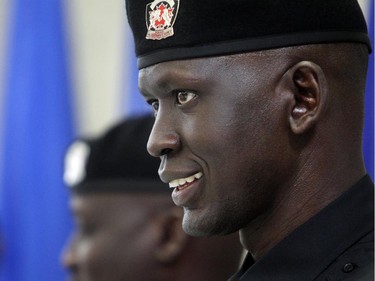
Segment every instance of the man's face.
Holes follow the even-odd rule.
[[[105,194],[76,195],[70,200],[76,223],[76,228],[73,236],[63,256],[64,263],[71,273],[71,280],[78,281],[102,281],[147,280],[145,269],[152,259],[151,249],[155,239],[151,233],[152,226],[150,222],[152,215],[147,207],[148,201],[134,195],[121,194]]]
[[[278,97],[275,92],[275,85],[285,70],[275,59],[260,52],[237,56],[165,62],[141,70],[139,74],[139,87],[145,98],[156,110],[156,119],[148,144],[148,150],[152,155],[162,157],[159,172],[162,180],[175,187],[172,196],[174,203],[184,208],[183,228],[189,234],[199,236],[233,232],[246,226],[276,208],[276,198],[280,183],[290,167],[286,156],[284,131],[287,126],[287,121],[280,108],[282,97]]]

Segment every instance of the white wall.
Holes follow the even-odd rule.
[[[75,96],[76,111],[79,132],[83,134],[94,134],[98,133],[121,117],[124,109],[122,95],[125,78],[129,76],[124,73],[125,69],[126,40],[125,28],[126,24],[124,4],[124,0],[66,0],[67,23],[71,45],[72,71]]]
[[[365,18],[366,16],[366,20],[369,24],[370,16],[370,11],[369,13],[370,5],[371,1],[374,1],[372,0],[358,0],[358,2],[364,12]]]

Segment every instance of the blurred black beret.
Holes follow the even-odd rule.
[[[367,33],[367,26],[360,7],[356,0],[214,0],[126,0],[127,17],[134,36],[135,46],[139,69],[165,61],[231,54],[299,45],[341,42],[354,42],[366,44],[371,52],[371,46]]]
[[[149,155],[146,149],[149,134],[153,125],[154,117],[150,116],[129,118],[113,127],[103,135],[95,139],[81,139],[76,141],[68,148],[65,159],[64,181],[73,191],[78,193],[89,192],[114,191],[139,192],[170,192],[168,185],[162,182],[157,174],[160,160]]]

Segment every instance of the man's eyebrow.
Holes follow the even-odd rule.
[[[165,76],[163,77],[154,78],[151,84],[150,82],[149,82],[138,88],[141,95],[147,100],[155,98],[155,94],[169,93],[171,90],[171,81],[170,77]]]
[[[75,208],[71,208],[70,210],[73,215],[78,218],[80,218],[84,217],[84,212],[83,212],[79,209]]]
[[[143,82],[138,85],[138,89],[141,95],[145,97],[145,98],[149,97],[153,97],[153,96],[152,92],[159,91],[165,92],[170,81],[170,74],[168,73],[162,73],[164,74],[158,73],[148,73],[143,75],[153,77],[151,78],[146,78],[145,81],[147,82]],[[141,81],[145,80],[141,78]]]
[[[146,93],[140,91],[140,93],[142,97],[146,103],[151,104],[150,101],[154,100],[157,98],[154,95]]]

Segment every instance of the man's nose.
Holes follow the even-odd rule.
[[[151,132],[149,138],[147,145],[147,149],[150,154],[155,157],[159,157],[179,150],[181,145],[180,141],[180,137],[176,129],[176,123],[170,118],[164,118],[164,120],[160,114],[158,114]]]
[[[72,272],[76,270],[77,264],[76,253],[75,248],[75,238],[73,235],[69,240],[67,244],[64,248],[61,257],[61,262],[63,266],[67,269]]]

